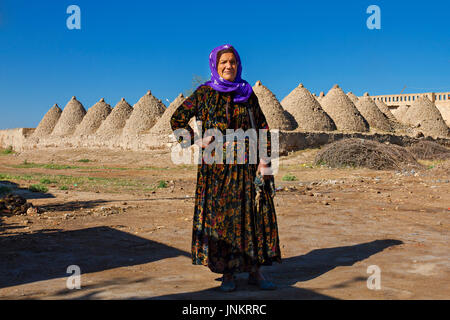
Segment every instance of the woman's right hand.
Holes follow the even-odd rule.
[[[213,136],[208,136],[201,139],[196,140],[195,143],[197,145],[202,148],[206,148],[211,142],[213,138]]]

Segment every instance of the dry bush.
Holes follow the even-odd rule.
[[[397,145],[385,144],[370,140],[351,138],[353,139],[343,139],[328,145],[318,152],[315,158],[315,164],[325,164],[330,167],[343,167],[347,166],[368,168],[378,170],[384,170],[395,169],[399,170],[406,167],[420,167],[421,165],[417,162],[415,158],[407,149]]]
[[[418,159],[429,160],[441,160],[450,159],[450,149],[435,142],[431,141],[419,141],[411,146],[406,148],[410,152]]]

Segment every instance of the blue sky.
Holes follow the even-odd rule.
[[[213,48],[224,43],[232,43],[239,51],[243,65],[243,78],[252,84],[259,80],[276,94],[279,101],[301,82],[312,92],[328,91],[336,82],[345,90],[360,95],[367,91],[372,95],[398,93],[406,86],[405,92],[450,91],[450,25],[448,21],[450,1],[361,0],[357,1],[267,1],[263,0],[221,1],[134,1],[105,1],[101,0],[43,1],[0,0],[0,129],[20,127],[36,127],[42,117],[55,102],[62,108],[74,94],[87,109],[103,97],[112,107],[123,97],[132,105],[149,90],[168,105],[166,99],[172,101],[178,94],[191,88],[193,75],[208,77],[208,55]],[[70,30],[66,27],[67,7],[74,4],[81,8],[81,30]],[[381,30],[369,30],[366,25],[368,5],[377,4],[381,10]]]

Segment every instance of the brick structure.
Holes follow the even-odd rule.
[[[395,110],[402,105],[406,105],[410,106],[418,97],[423,96],[427,96],[436,106],[442,115],[445,122],[450,126],[450,92],[429,92],[427,93],[399,94],[370,96],[376,101],[379,100],[384,102],[391,110]]]

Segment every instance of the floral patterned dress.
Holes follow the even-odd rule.
[[[281,262],[278,232],[275,210],[272,198],[268,189],[264,188],[261,197],[264,204],[257,213],[255,201],[256,192],[254,182],[257,171],[257,165],[248,163],[240,164],[215,163],[207,164],[202,161],[198,166],[192,239],[192,264],[208,266],[215,273],[231,273],[255,271],[255,267],[263,265],[271,265],[273,261]],[[269,129],[266,119],[260,108],[256,95],[253,93],[246,103],[233,103],[233,93],[225,93],[217,91],[208,86],[201,86],[179,106],[172,116],[171,123],[172,130],[181,129],[187,129],[191,135],[191,144],[194,140],[194,132],[188,124],[190,119],[195,116],[197,121],[201,120],[202,137],[207,129],[214,128],[219,129],[224,135],[227,128],[245,130],[252,128],[248,108],[252,110],[256,126],[260,129]],[[270,150],[270,134],[268,140],[268,150]]]

